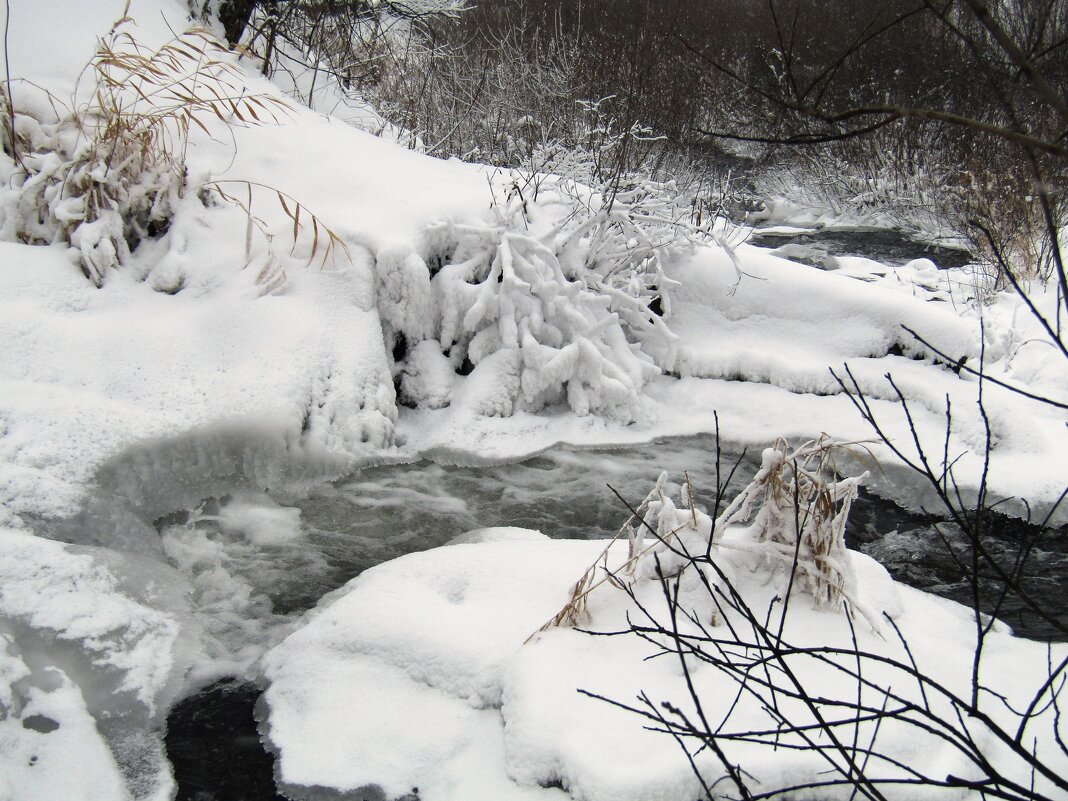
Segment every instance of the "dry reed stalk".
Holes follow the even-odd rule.
[[[207,189],[214,191],[220,198],[242,209],[247,214],[248,224],[246,234],[246,259],[250,258],[252,229],[256,227],[270,244],[275,236],[267,223],[253,213],[253,189],[260,189],[274,196],[279,206],[291,223],[291,243],[290,256],[294,253],[308,222],[311,226],[311,241],[307,266],[311,266],[321,252],[320,269],[325,268],[328,259],[334,265],[339,249],[350,263],[352,254],[345,242],[313,212],[292,196],[276,188],[258,182],[235,179],[210,181],[202,186]],[[223,189],[221,184],[232,184],[244,186],[246,190],[246,200],[241,199]]]
[[[538,633],[560,626],[579,626],[591,620],[586,599],[596,589],[606,583],[624,591],[628,588],[618,576],[622,575],[633,576],[637,566],[645,555],[658,546],[671,540],[681,528],[674,530],[647,546],[643,546],[643,540],[640,533],[646,524],[639,516],[657,499],[662,503],[665,499],[663,488],[668,475],[662,471],[653,489],[638,506],[590,566],[572,587],[569,600],[560,611],[527,638],[526,643]],[[628,537],[628,559],[614,572],[608,566],[608,555],[614,544],[622,538],[625,533]],[[691,512],[696,522],[696,510],[691,506]],[[598,581],[597,574],[602,570],[604,574]],[[634,523],[639,523],[637,531]]]

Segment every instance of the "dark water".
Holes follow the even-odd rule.
[[[790,256],[796,260],[824,267],[826,257],[863,255],[892,265],[906,263],[917,258],[928,258],[942,269],[958,268],[974,262],[974,258],[968,251],[915,241],[902,232],[889,230],[863,231],[818,231],[807,234],[763,234],[757,228],[747,242],[751,244],[768,248],[778,248],[788,244],[799,245],[810,251],[810,256]]]
[[[978,584],[980,610],[1010,625],[1018,636],[1041,640],[1062,641],[1068,639],[1068,526],[1044,530],[1020,520],[988,511],[982,535],[982,548],[989,558],[979,558]],[[854,506],[847,533],[847,544],[882,563],[894,578],[906,584],[970,606],[974,603],[973,585],[968,578],[972,573],[972,546],[959,527],[938,518],[913,514],[875,496],[865,495]],[[1020,591],[1002,592],[1006,584],[1002,576],[1015,576]],[[1023,562],[1018,574],[1014,573],[1019,559]]]
[[[176,704],[169,714],[165,746],[179,785],[177,801],[284,801],[284,797],[276,793],[273,775],[273,758],[263,747],[254,716],[254,706],[261,692],[256,686],[236,679],[227,679],[202,690]]]

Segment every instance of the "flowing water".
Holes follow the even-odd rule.
[[[439,546],[469,529],[502,525],[530,527],[556,538],[602,538],[612,536],[629,514],[622,499],[634,506],[646,495],[662,468],[677,485],[687,473],[697,498],[711,503],[715,495],[716,455],[709,436],[660,441],[619,450],[578,450],[561,447],[519,463],[474,467],[444,466],[431,462],[371,468],[322,488],[289,507],[266,496],[227,497],[206,501],[199,515],[176,516],[160,522],[165,541],[177,539],[195,553],[209,553],[238,586],[247,587],[248,602],[232,612],[245,618],[229,636],[268,640],[272,627],[284,627],[326,594],[368,568],[407,553]],[[234,679],[217,684],[176,705],[169,718],[167,748],[180,784],[179,801],[273,801],[272,760],[259,745],[253,710],[259,692],[254,685]],[[952,528],[943,524],[939,535],[933,518],[912,513],[867,492],[854,503],[848,537],[850,545],[879,559],[898,580],[967,603],[970,589],[943,538],[959,553],[963,545]],[[1032,553],[1026,586],[1056,618],[1068,621],[1068,533],[1047,534]],[[1011,566],[1019,542],[1031,532],[1020,522],[999,517],[989,547]],[[1049,623],[1015,600],[999,614],[1021,634],[1034,637],[1056,636]],[[751,477],[759,463],[755,454],[743,456],[727,498]],[[225,583],[205,603],[234,591]],[[737,454],[723,456],[723,473],[728,472]],[[172,541],[170,552],[183,553]]]
[[[918,258],[928,258],[942,269],[963,267],[973,261],[971,254],[964,250],[915,241],[899,231],[885,230],[868,231],[852,230],[814,231],[810,233],[787,233],[763,232],[758,227],[747,241],[751,244],[772,249],[787,245],[792,246],[788,258],[824,268],[831,257],[861,255],[892,265],[902,264]]]

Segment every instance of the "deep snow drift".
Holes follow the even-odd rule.
[[[9,57],[17,132],[33,177],[4,155],[0,213],[0,713],[0,798],[168,798],[174,787],[156,738],[166,706],[193,683],[234,672],[257,673],[261,655],[304,621],[280,613],[268,632],[243,630],[253,584],[226,572],[225,552],[157,519],[231,493],[239,501],[220,513],[222,529],[248,549],[298,549],[297,521],[281,506],[262,514],[240,504],[243,491],[283,498],[371,463],[405,462],[427,453],[445,463],[521,458],[557,443],[618,444],[711,430],[716,410],[725,439],[762,447],[777,437],[863,439],[871,435],[827,370],[847,363],[893,435],[909,442],[886,372],[907,395],[922,439],[942,443],[947,396],[955,414],[950,448],[962,486],[975,485],[984,438],[974,380],[939,363],[899,326],[905,323],[955,358],[980,356],[979,315],[985,322],[985,363],[994,375],[1055,397],[1068,396],[1068,372],[1051,360],[1019,298],[1001,294],[985,307],[966,302],[967,278],[922,259],[896,266],[846,259],[823,271],[741,244],[732,257],[707,240],[664,242],[662,200],[637,193],[608,215],[583,186],[547,179],[539,203],[519,202],[528,177],[427,157],[286,100],[250,63],[220,54],[242,95],[276,103],[277,118],[257,125],[206,116],[183,148],[186,184],[161,191],[146,214],[169,213],[118,266],[107,261],[107,215],[90,222],[62,176],[84,157],[91,132],[76,127],[92,96],[92,74],[77,78],[123,5],[44,0],[12,5]],[[627,784],[637,793],[660,772],[624,782],[604,743],[552,744],[550,721],[520,725],[523,705],[542,703],[585,719],[587,706],[570,706],[576,681],[559,670],[560,695],[540,700],[518,677],[513,740],[502,738],[504,685],[537,666],[555,641],[580,650],[593,647],[565,632],[553,633],[507,666],[518,643],[547,617],[593,545],[545,542],[516,534],[514,542],[461,546],[380,569],[295,635],[343,654],[380,648],[380,655],[299,665],[289,644],[271,655],[272,739],[281,749],[284,781],[339,786],[382,781],[398,793],[423,770],[441,798],[463,798],[469,781],[499,797],[562,794],[514,784],[561,781],[594,797]],[[387,682],[395,708],[437,708],[441,735],[389,754],[378,736],[364,771],[304,760],[290,748],[318,718],[293,718],[286,704],[308,690],[289,681],[300,671]],[[1058,497],[1068,468],[1063,415],[988,385],[985,398],[994,440],[991,486],[1000,494],[1027,497],[1038,512]],[[415,604],[423,581],[440,583],[458,615],[425,655],[444,660],[428,688],[406,673],[423,629],[378,631],[397,612],[425,619],[447,611]],[[149,50],[189,24],[180,0],[138,0],[125,27]],[[320,638],[321,626],[354,597],[385,611],[349,640]],[[913,506],[926,502],[914,479],[888,461],[872,481],[881,491]],[[466,575],[484,610],[516,605],[476,624],[498,639],[471,641]],[[412,595],[380,596],[377,576],[395,577]],[[343,714],[330,698],[317,698],[326,715]],[[1035,286],[1037,304],[1054,302]]]

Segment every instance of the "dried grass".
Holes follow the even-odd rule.
[[[760,470],[710,526],[705,517],[709,541],[699,550],[676,541],[682,531],[699,532],[699,517],[688,473],[683,488],[684,513],[680,514],[665,494],[666,473],[661,473],[655,486],[571,589],[568,601],[537,633],[559,626],[581,626],[591,622],[587,597],[605,583],[627,592],[640,580],[639,565],[654,549],[658,549],[656,579],[664,577],[664,564],[679,562],[678,574],[691,567],[702,569],[698,562],[713,555],[712,547],[729,527],[743,525],[751,520],[748,538],[721,544],[768,560],[773,566],[790,568],[784,596],[796,587],[809,593],[818,608],[840,609],[844,600],[876,625],[855,598],[852,573],[845,545],[845,526],[860,483],[869,473],[841,479],[837,458],[845,453],[854,459],[867,453],[865,442],[841,442],[823,435],[794,449],[782,438],[763,452]],[[608,557],[612,548],[626,534],[628,542],[628,558],[616,569],[609,568]],[[650,508],[660,516],[655,527],[646,522],[641,514]],[[645,546],[643,529],[656,531],[656,541]]]
[[[852,575],[845,544],[845,526],[860,483],[868,474],[841,479],[836,458],[843,452],[855,456],[864,443],[838,441],[822,435],[794,449],[782,438],[763,452],[761,466],[751,482],[732,502],[717,521],[717,530],[753,519],[751,533],[767,559],[791,567],[791,583],[796,574],[819,607],[838,608],[851,594]],[[754,518],[753,509],[758,503],[760,507]]]
[[[291,239],[290,255],[294,254],[302,241],[309,243],[308,267],[319,259],[319,268],[324,269],[328,263],[336,265],[338,253],[342,253],[347,261],[351,263],[351,252],[346,244],[335,231],[323,222],[321,218],[292,196],[276,188],[257,182],[235,179],[211,181],[203,185],[204,189],[214,192],[223,200],[242,209],[247,215],[245,250],[246,262],[251,259],[253,230],[258,230],[268,243],[269,256],[268,264],[278,261],[273,258],[274,231],[262,218],[253,213],[254,198],[257,191],[272,198],[288,219],[291,225],[289,232]],[[244,199],[222,188],[223,184],[245,188]],[[264,285],[262,272],[256,283]]]
[[[140,240],[166,229],[177,201],[185,191],[185,159],[189,135],[194,126],[212,137],[212,125],[221,121],[226,127],[278,123],[288,114],[288,105],[277,97],[246,92],[242,73],[231,63],[225,46],[206,28],[192,27],[155,51],[142,46],[127,29],[133,20],[125,13],[105,37],[77,83],[93,82],[88,101],[66,104],[48,95],[60,121],[53,124],[28,118],[33,140],[23,144],[21,191],[12,228],[15,236],[28,243],[69,242],[81,251],[81,269],[99,287],[107,271],[123,263]]]
[[[560,626],[576,626],[588,623],[592,620],[588,607],[588,597],[595,589],[607,583],[624,592],[633,581],[638,567],[644,557],[658,546],[669,544],[685,525],[660,533],[655,541],[646,546],[644,539],[644,532],[647,524],[641,515],[654,504],[664,505],[668,500],[664,490],[667,479],[667,472],[662,472],[653,488],[641,503],[636,507],[623,525],[577,582],[571,587],[569,599],[557,614],[539,628],[535,634]],[[628,558],[617,568],[613,570],[608,565],[608,557],[612,548],[625,534],[628,542]],[[697,513],[693,503],[692,489],[688,494],[690,512],[695,530],[697,525]]]

